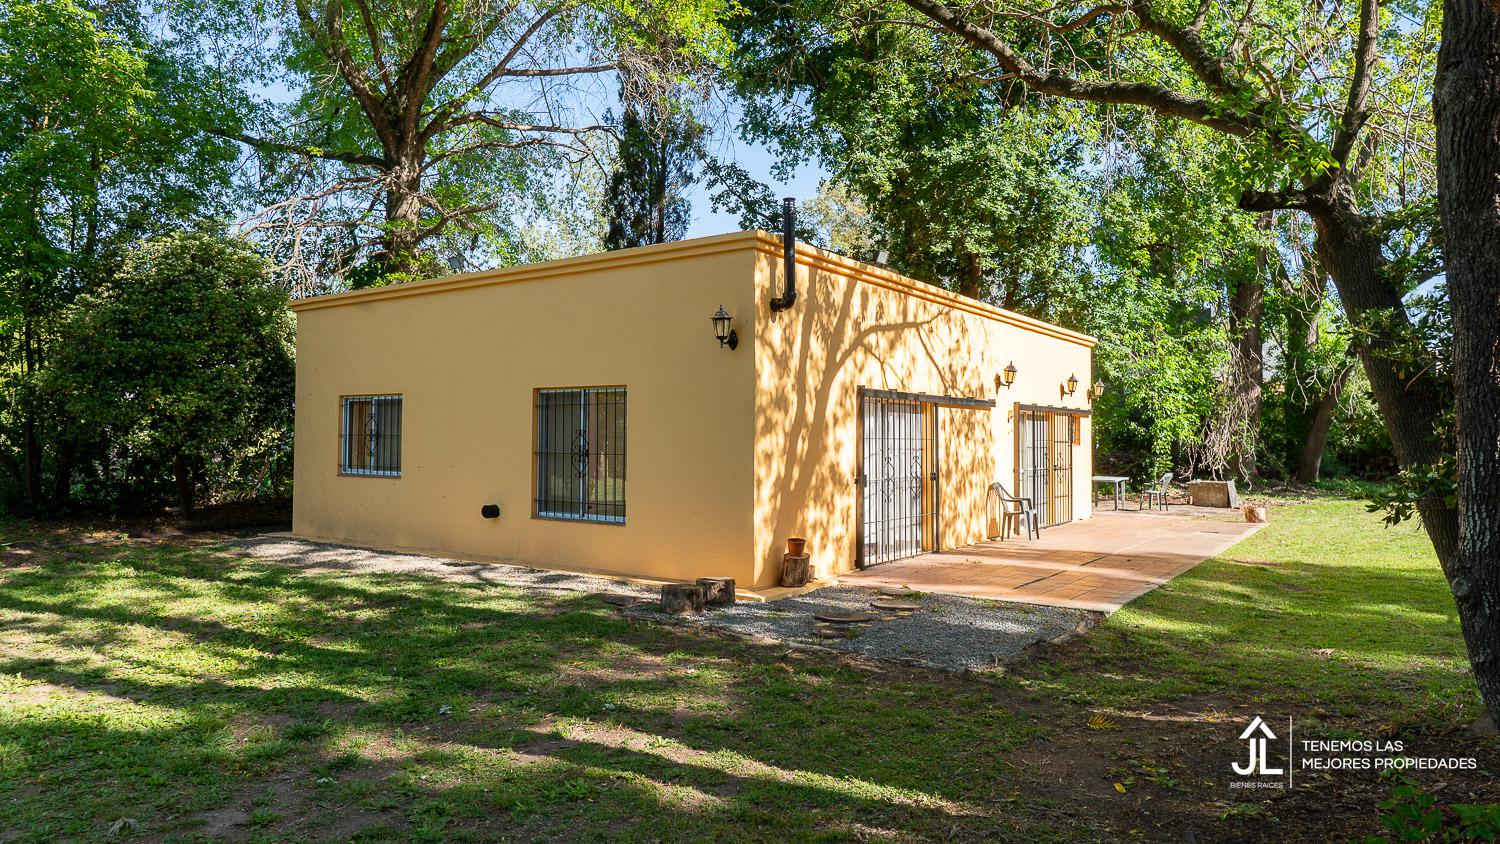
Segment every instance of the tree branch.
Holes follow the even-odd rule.
[[[305,0],[296,0],[295,5],[297,14],[306,35],[316,43],[327,59],[335,65],[354,97],[368,117],[388,156],[394,155],[396,144],[384,115],[383,100],[375,96],[371,90],[368,79],[352,58],[343,35],[340,0],[330,0],[326,7],[324,23],[320,25]]]
[[[290,143],[261,138],[238,132],[233,132],[211,127],[203,130],[213,136],[236,141],[258,149],[291,153],[311,158],[315,158],[380,169],[385,168],[386,162],[378,157],[362,153],[332,151]]]
[[[1361,0],[1360,25],[1348,98],[1331,150],[1333,158],[1341,165],[1345,165],[1368,115],[1366,104],[1372,83],[1379,30],[1379,0]]]
[[[504,71],[500,76],[507,77],[543,77],[600,73],[619,69],[620,65],[615,63],[597,65],[556,68],[521,68]]]
[[[433,116],[421,133],[424,141],[447,129],[452,127],[447,118],[500,78],[507,70],[510,64],[534,35],[559,13],[559,8],[551,8],[540,15],[520,34],[507,52],[484,77],[462,93],[432,111]]]
[[[1309,211],[1327,207],[1327,200],[1321,193],[1302,189],[1286,188],[1274,191],[1259,191],[1247,190],[1242,192],[1237,203],[1240,209],[1253,212],[1265,212],[1286,209],[1291,209]]]
[[[420,117],[423,104],[436,81],[433,71],[435,58],[442,41],[442,33],[448,19],[448,6],[446,0],[434,0],[431,11],[426,23],[420,46],[398,75],[398,85],[404,96],[402,115],[403,136],[408,142],[425,143],[425,138],[418,139],[417,123]]]
[[[1228,65],[1219,57],[1213,55],[1209,52],[1195,28],[1181,29],[1153,14],[1149,0],[1142,2],[1131,3],[1129,9],[1139,21],[1142,29],[1160,38],[1188,63],[1194,74],[1209,87],[1226,96],[1242,95],[1246,93],[1243,80],[1231,79]],[[1201,18],[1195,18],[1193,27],[1201,26]]]
[[[375,64],[377,72],[383,83],[387,96],[391,93],[394,87],[387,63],[385,61],[379,33],[374,23],[366,0],[354,0],[360,14],[372,52],[372,58]]]
[[[1218,104],[1153,84],[1121,81],[1091,82],[1053,72],[1044,72],[1029,63],[993,32],[963,19],[957,10],[938,0],[903,0],[906,4],[935,21],[973,46],[993,56],[1005,71],[1038,92],[1078,100],[1114,104],[1142,106],[1163,115],[1179,117],[1233,136],[1245,137],[1266,128],[1258,117],[1233,114]]]

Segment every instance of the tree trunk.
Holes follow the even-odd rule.
[[[1295,478],[1300,483],[1313,483],[1319,479],[1321,462],[1342,391],[1352,371],[1352,364],[1344,364],[1337,369],[1317,406],[1307,433]]]
[[[966,254],[965,273],[960,282],[960,295],[976,300],[980,299],[982,294],[983,272],[982,262],[978,254],[971,252]]]
[[[179,451],[172,459],[172,465],[175,483],[182,515],[186,517],[193,515],[195,508],[195,488],[192,469],[188,457]]]
[[[1437,384],[1428,370],[1404,377],[1383,350],[1410,342],[1411,323],[1398,288],[1387,278],[1387,263],[1382,252],[1383,242],[1371,220],[1355,210],[1354,200],[1343,187],[1329,201],[1309,210],[1317,229],[1316,254],[1333,280],[1350,320],[1368,329],[1372,341],[1359,346],[1359,355],[1400,465],[1404,468],[1429,468],[1441,463],[1443,455],[1436,431],[1443,405]],[[1453,558],[1458,542],[1457,510],[1445,503],[1444,495],[1434,492],[1418,501],[1418,511],[1440,561],[1446,567]]]
[[[57,445],[57,454],[54,468],[51,498],[51,507],[67,507],[70,496],[72,475],[77,450],[75,444],[68,440],[64,440]]]
[[[1444,570],[1456,601],[1475,679],[1492,719],[1500,725],[1500,281],[1500,108],[1500,10],[1482,0],[1445,0],[1434,104],[1436,118],[1439,201],[1444,233],[1447,286],[1452,309],[1458,518],[1457,552],[1444,560]]]
[[[1295,467],[1299,466],[1313,424],[1318,403],[1314,398],[1314,391],[1320,379],[1313,357],[1319,338],[1319,317],[1325,299],[1322,269],[1308,256],[1300,279],[1294,282],[1293,292],[1301,301],[1290,306],[1287,313],[1287,334],[1284,345],[1285,400],[1283,404],[1283,426],[1286,433],[1286,451],[1282,456],[1286,466]]]
[[[416,268],[416,250],[420,240],[421,200],[420,161],[409,161],[395,167],[388,173],[389,185],[386,201],[386,229],[379,241],[380,251],[378,258],[383,275],[408,275]]]
[[[1266,248],[1260,248],[1252,277],[1239,279],[1231,292],[1229,325],[1232,347],[1232,366],[1229,419],[1231,441],[1228,468],[1233,477],[1248,481],[1257,477],[1256,452],[1262,406],[1264,373],[1262,327],[1265,270],[1268,258]],[[1269,228],[1273,212],[1264,212],[1261,218],[1261,229]]]

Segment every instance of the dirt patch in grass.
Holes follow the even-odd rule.
[[[1101,826],[1120,836],[1149,841],[1276,842],[1303,839],[1314,829],[1318,840],[1346,841],[1389,832],[1380,825],[1378,805],[1390,796],[1393,782],[1371,771],[1319,772],[1293,770],[1293,787],[1288,790],[1256,790],[1230,787],[1233,781],[1247,779],[1232,771],[1231,763],[1245,764],[1248,746],[1237,737],[1257,711],[1278,710],[1272,701],[1253,706],[1210,695],[1132,710],[1086,709],[1070,715],[1058,714],[1045,735],[1007,758],[1017,771],[1030,775],[1018,784],[1021,796],[1069,806],[1086,806]],[[1500,770],[1500,755],[1493,741],[1476,735],[1430,734],[1419,731],[1391,732],[1387,726],[1383,739],[1399,737],[1408,756],[1475,757],[1480,771],[1410,772],[1405,779],[1446,803],[1500,803],[1500,780],[1486,772]],[[1371,725],[1360,719],[1320,720],[1314,729],[1317,735],[1368,735]],[[1272,763],[1285,767],[1285,744]]]

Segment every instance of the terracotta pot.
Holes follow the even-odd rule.
[[[806,551],[806,538],[793,537],[786,540],[786,553],[793,556],[803,556]]]

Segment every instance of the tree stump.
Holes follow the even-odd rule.
[[[702,614],[705,603],[705,588],[695,584],[663,584],[661,592],[661,610],[666,613],[677,615],[685,615]]]
[[[696,584],[704,588],[705,596],[705,606],[710,607],[717,607],[730,606],[736,603],[735,588],[735,579],[726,577],[707,577],[697,579]]]
[[[806,585],[811,579],[810,555],[798,555],[784,554],[780,582],[781,587],[800,587]]]

